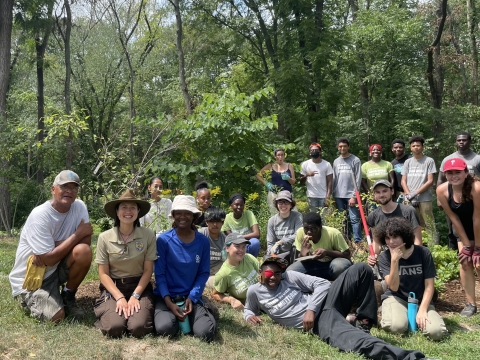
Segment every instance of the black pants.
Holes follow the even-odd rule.
[[[369,318],[375,325],[377,321],[377,304],[373,282],[373,273],[370,267],[364,263],[358,263],[350,267],[333,282],[316,322],[313,331],[326,343],[343,351],[359,353],[368,358],[385,360],[390,359],[421,359],[425,357],[420,351],[405,350],[389,344],[384,341],[364,332],[348,323],[345,318],[354,304],[357,305],[357,319]]]

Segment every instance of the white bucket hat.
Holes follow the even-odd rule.
[[[170,215],[173,216],[173,212],[177,210],[183,210],[192,212],[194,214],[200,214],[201,212],[196,206],[196,202],[194,197],[189,195],[176,195],[173,201]]]

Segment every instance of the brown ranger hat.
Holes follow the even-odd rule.
[[[131,189],[127,189],[118,199],[110,201],[105,204],[104,209],[107,215],[115,219],[116,215],[116,211],[115,207],[119,204],[123,202],[132,202],[136,203],[139,208],[138,220],[145,215],[150,211],[151,205],[148,201],[138,199],[135,195],[134,191]]]

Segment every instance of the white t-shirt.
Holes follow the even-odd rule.
[[[42,255],[52,251],[55,247],[55,242],[65,240],[75,232],[82,219],[86,222],[89,222],[89,217],[87,209],[83,201],[77,199],[72,204],[69,211],[65,213],[61,213],[55,210],[52,206],[50,200],[34,208],[28,217],[26,222],[22,230],[16,254],[15,264],[9,276],[13,296],[16,296],[26,291],[22,286],[26,273],[27,265],[27,261],[30,255]],[[44,279],[48,277],[56,270],[58,263],[46,268]]]
[[[308,172],[315,171],[319,172],[313,176],[307,177],[306,181],[307,193],[307,197],[314,198],[325,198],[327,193],[327,185],[326,176],[333,174],[333,169],[330,163],[324,160],[319,163],[314,163],[312,159],[310,159],[301,163],[301,174],[305,176]]]
[[[158,237],[159,234],[171,229],[171,219],[170,214],[172,206],[172,201],[169,199],[162,198],[157,202],[152,202],[150,210],[146,215],[140,218],[140,222],[141,226],[149,228],[153,230]]]

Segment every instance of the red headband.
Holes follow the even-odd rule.
[[[311,143],[309,147],[309,150],[313,147],[315,146],[319,148],[321,151],[322,147],[321,144],[317,143]]]
[[[371,153],[373,149],[374,146],[375,148],[375,146],[379,148],[380,151],[382,151],[382,146],[379,144],[372,144],[369,148],[369,152]]]

